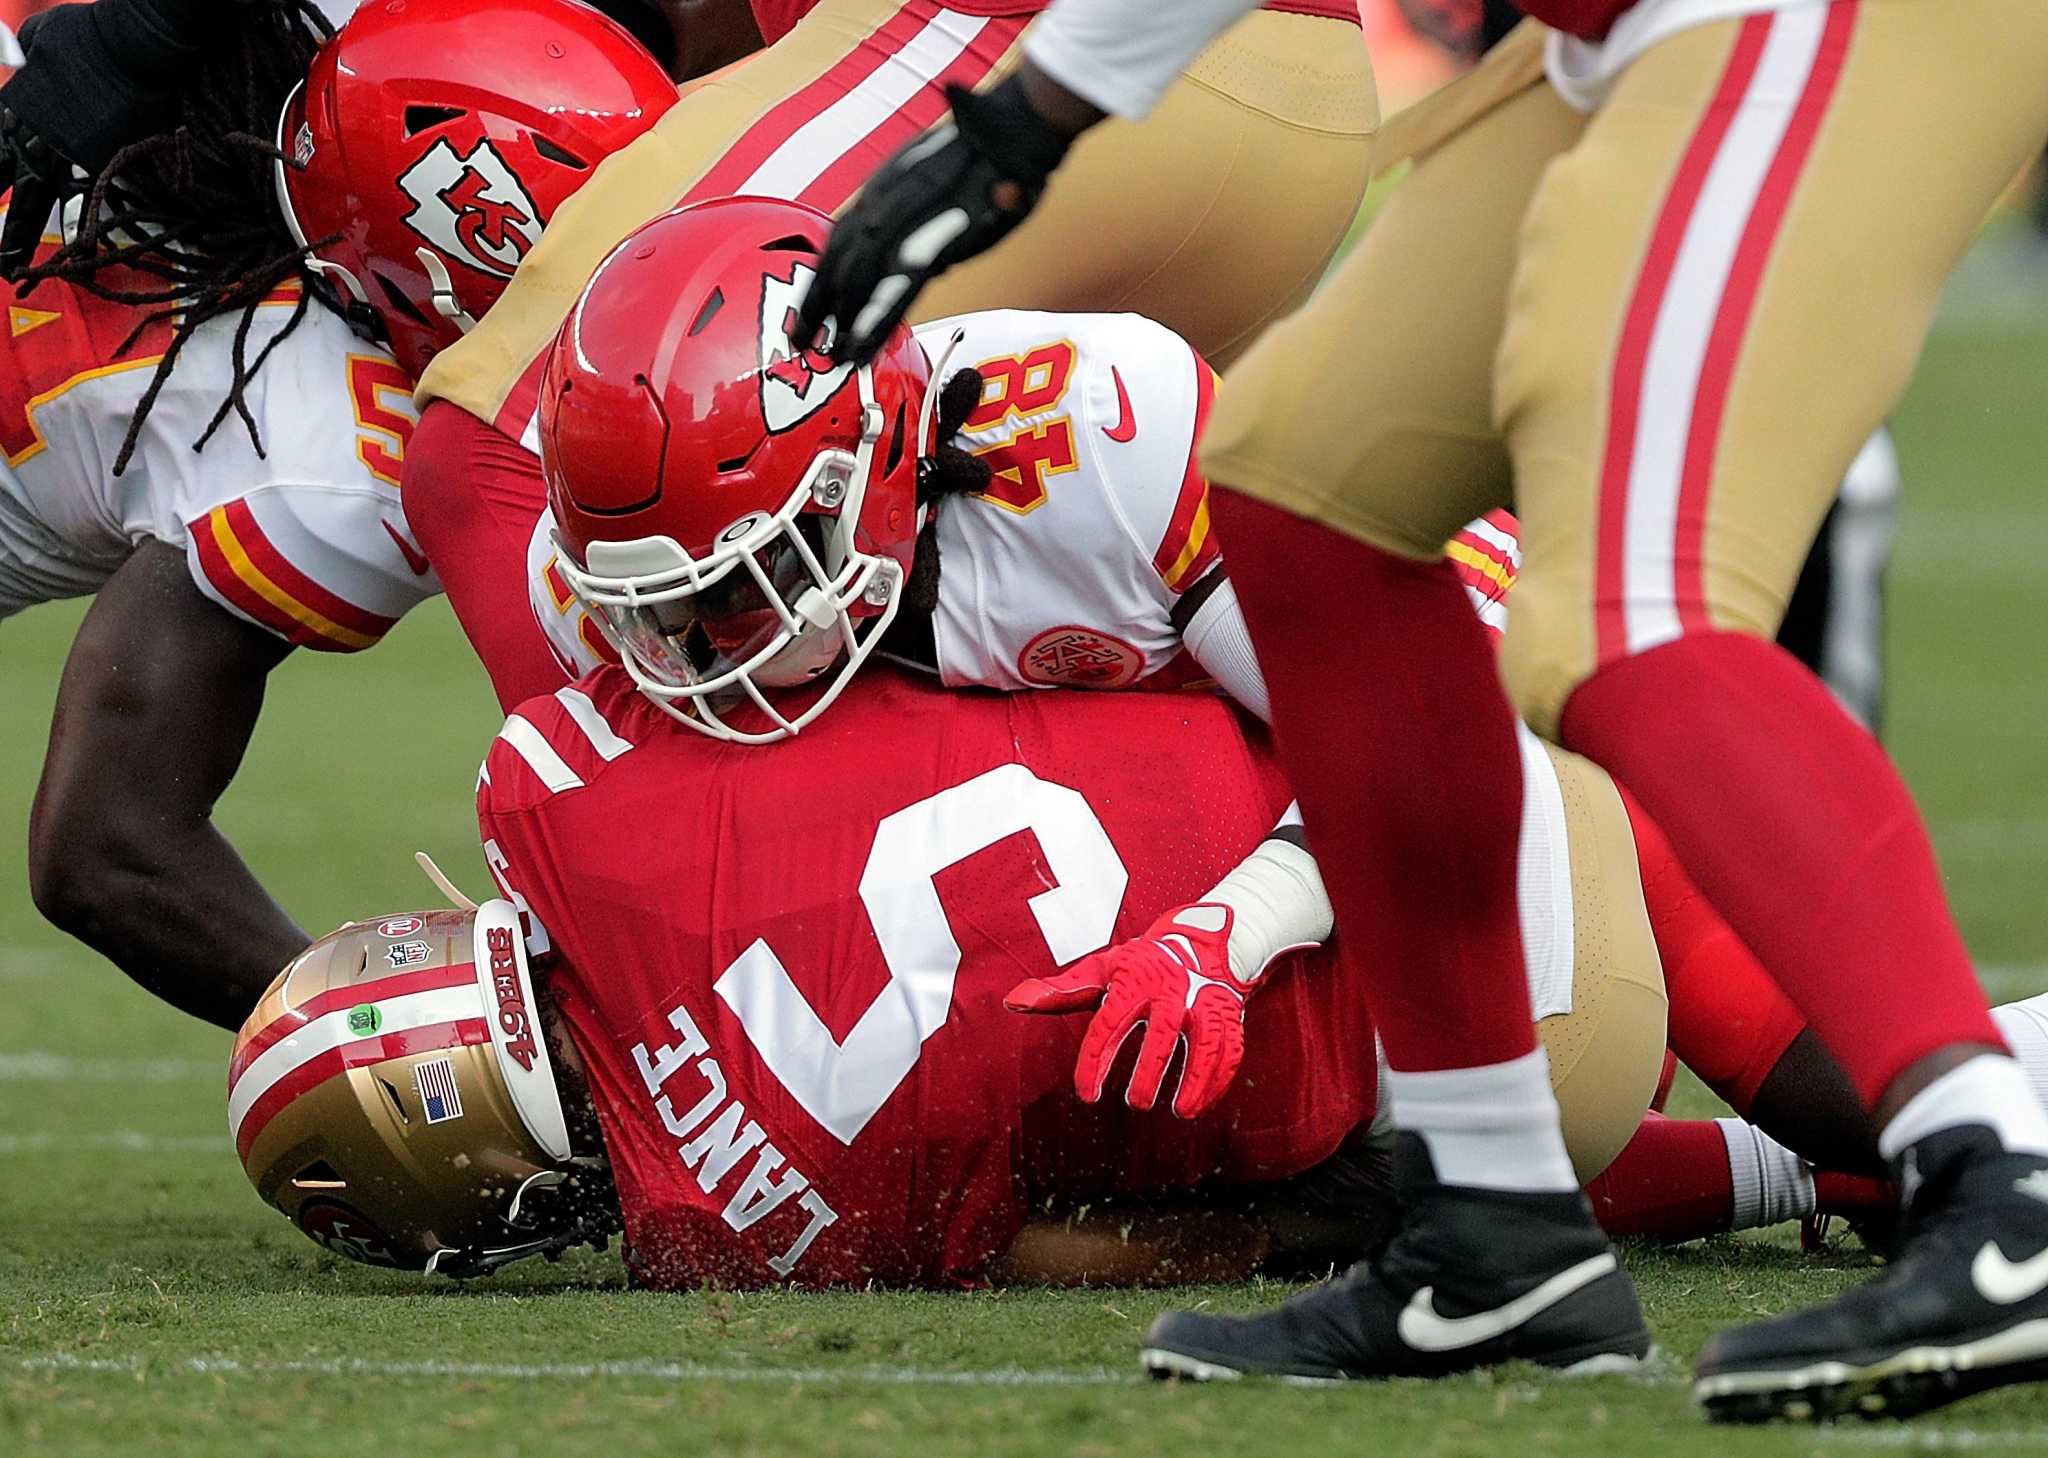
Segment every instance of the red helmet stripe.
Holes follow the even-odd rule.
[[[249,1106],[236,1131],[237,1155],[245,1160],[252,1146],[272,1118],[299,1096],[329,1079],[352,1068],[441,1049],[485,1043],[490,1034],[483,1018],[465,1018],[365,1038],[330,1048],[297,1065],[274,1082]]]
[[[230,1092],[250,1064],[270,1047],[325,1014],[365,1002],[375,1003],[417,992],[471,984],[474,980],[474,963],[466,961],[459,964],[419,969],[382,978],[373,983],[331,988],[276,1018],[253,1035],[241,1041],[232,1058],[228,1078]]]

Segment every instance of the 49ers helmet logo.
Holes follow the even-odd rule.
[[[508,278],[541,235],[542,219],[527,190],[488,139],[481,140],[467,156],[460,155],[446,138],[440,139],[396,181],[416,205],[403,219],[404,223],[442,253],[492,275]]]
[[[795,264],[788,280],[764,274],[759,340],[759,357],[763,413],[770,433],[778,433],[791,429],[826,404],[853,370],[849,363],[834,364],[822,349],[797,350],[789,337],[796,324],[797,307],[815,272],[804,264]],[[828,349],[833,339],[829,330],[821,344]]]

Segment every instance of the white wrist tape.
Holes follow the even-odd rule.
[[[1318,945],[1330,937],[1334,924],[1333,911],[1315,860],[1307,850],[1286,840],[1268,838],[1201,900],[1224,903],[1233,911],[1233,925],[1227,942],[1231,975],[1247,986],[1258,981],[1272,961],[1287,951]]]

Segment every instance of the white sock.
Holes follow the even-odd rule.
[[[1878,1146],[1882,1158],[1896,1159],[1904,1149],[1940,1131],[1963,1125],[1989,1126],[2006,1151],[2048,1156],[2048,1116],[2020,1064],[2004,1054],[1987,1053],[1972,1058],[1934,1080],[1909,1100],[1881,1131]]]
[[[2027,1077],[2039,1100],[2048,1107],[2048,993],[1993,1008],[1991,1016]]]
[[[1445,1184],[1513,1191],[1568,1191],[1580,1188],[1564,1145],[1545,1051],[1540,1046],[1529,1054],[1503,1063],[1462,1069],[1408,1073],[1389,1067],[1386,1081],[1396,1127],[1418,1133],[1428,1148],[1438,1179]]]
[[[1789,1149],[1739,1118],[1715,1119],[1726,1145],[1733,1188],[1732,1230],[1758,1228],[1807,1217],[1816,1210],[1816,1196],[1809,1166]]]

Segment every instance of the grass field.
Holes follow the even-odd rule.
[[[1167,1302],[1250,1308],[1285,1294],[1274,1286],[1135,1293],[659,1297],[627,1293],[615,1261],[594,1256],[513,1271],[463,1288],[343,1266],[258,1204],[222,1131],[225,1036],[180,1019],[42,923],[27,900],[22,841],[56,677],[78,610],[59,605],[0,626],[0,1454],[641,1454],[1216,1454],[1294,1452],[1750,1455],[1931,1447],[2015,1452],[2048,1448],[2048,1392],[1996,1395],[1908,1427],[1709,1431],[1685,1405],[1682,1375],[1714,1326],[1821,1296],[1859,1276],[1860,1258],[1801,1259],[1784,1240],[1734,1240],[1629,1256],[1666,1355],[1651,1378],[1565,1383],[1523,1370],[1480,1380],[1307,1392],[1254,1383],[1231,1389],[1156,1388],[1135,1380],[1136,1335]],[[2048,558],[2048,309],[2031,318],[1976,311],[1941,328],[1898,424],[1910,499],[1894,584],[1892,742],[1932,821],[1955,904],[1998,999],[2048,988],[2042,873],[2048,865],[2048,683],[2026,631],[2038,611],[2034,567]],[[409,859],[417,846],[481,888],[470,807],[474,766],[497,721],[484,681],[442,606],[420,610],[380,650],[344,661],[302,654],[279,674],[255,748],[220,817],[264,878],[310,929],[434,900]]]

